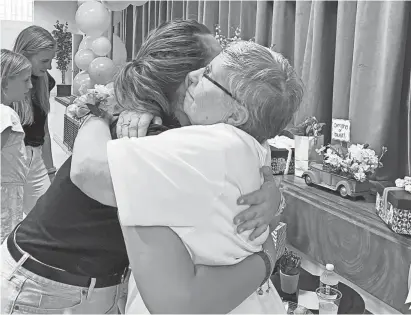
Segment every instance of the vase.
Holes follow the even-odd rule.
[[[322,162],[322,156],[315,151],[322,147],[324,143],[324,135],[316,136],[299,136],[297,135],[294,137],[295,141],[295,176],[301,177],[304,172],[308,170],[310,162]]]
[[[291,294],[295,293],[296,292],[298,287],[299,277],[300,273],[298,271],[298,273],[294,275],[290,275],[284,274],[280,269],[280,275],[281,289],[284,293]]]

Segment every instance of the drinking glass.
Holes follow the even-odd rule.
[[[319,301],[319,314],[322,315],[328,314],[327,315],[337,314],[340,302],[342,297],[342,293],[339,291],[333,288],[320,287],[316,291],[317,296]]]

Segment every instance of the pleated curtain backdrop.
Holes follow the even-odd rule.
[[[257,43],[267,46],[274,44],[274,49],[287,57],[293,65],[305,84],[305,96],[302,106],[295,118],[296,124],[308,116],[314,116],[327,124],[326,137],[330,140],[332,118],[350,119],[351,123],[351,143],[367,143],[379,154],[383,145],[389,149],[383,160],[385,167],[378,172],[377,179],[393,179],[411,174],[411,6],[411,2],[401,1],[263,1],[150,1],[141,7],[134,7],[127,21],[133,34],[128,34],[133,57],[149,32],[164,21],[176,18],[189,18],[198,20],[214,32],[215,25],[219,24],[224,35],[233,36],[236,27],[240,26],[242,38],[246,40],[254,38]]]

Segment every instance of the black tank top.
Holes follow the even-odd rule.
[[[71,156],[61,167],[51,185],[44,195],[40,197],[35,206],[21,224],[16,233],[17,244],[24,250],[42,262],[65,270],[72,273],[94,277],[100,277],[122,272],[128,265],[128,259],[124,241],[117,215],[117,208],[106,206],[89,197],[73,184],[70,178],[71,164]],[[152,125],[148,131],[148,135],[155,135],[169,129],[163,126]]]
[[[29,145],[35,147],[40,146],[44,144],[45,132],[45,126],[47,118],[47,114],[41,108],[37,93],[36,93],[39,80],[37,76],[32,75],[31,79],[33,87],[32,89],[34,92],[31,98],[32,102],[33,118],[33,122],[31,125],[23,126],[25,134],[25,146]],[[53,77],[47,72],[48,79],[49,85],[49,92],[53,89],[55,85],[55,81]]]

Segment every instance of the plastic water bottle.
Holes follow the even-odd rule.
[[[325,293],[330,296],[330,288],[338,289],[338,284],[339,282],[337,276],[334,271],[334,265],[332,264],[326,264],[326,269],[322,274],[320,277],[320,286],[321,288],[325,288]]]

